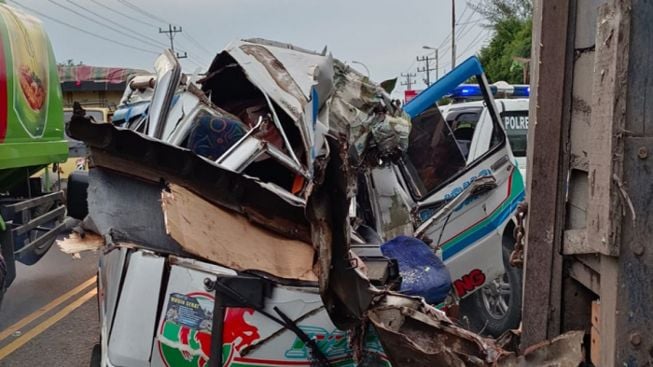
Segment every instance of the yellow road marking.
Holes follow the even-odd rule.
[[[1,332],[0,333],[0,341],[5,339],[40,317],[61,304],[65,302],[70,298],[81,292],[96,281],[97,276],[94,276],[73,289],[62,295],[46,305],[40,308],[31,314],[22,319]]]
[[[13,352],[18,349],[31,340],[65,317],[97,294],[97,288],[93,289],[65,307],[51,317],[47,319],[4,347],[0,349],[0,361]]]

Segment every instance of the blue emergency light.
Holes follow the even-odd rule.
[[[513,91],[512,96],[517,97],[529,97],[530,95],[530,86],[526,85],[517,85],[519,86],[514,86],[514,90]]]
[[[483,97],[481,89],[479,85],[475,84],[464,84],[457,87],[448,94],[448,97],[455,99],[464,99],[476,97],[482,98]],[[491,91],[493,95],[497,93],[497,86],[490,86]]]
[[[463,85],[458,87],[452,91],[451,95],[455,98],[464,97],[469,97],[482,96],[482,94],[479,86],[477,85]]]

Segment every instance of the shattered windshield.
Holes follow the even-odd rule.
[[[461,141],[457,142],[452,127],[446,123],[438,108],[432,108],[412,120],[412,129],[410,135],[410,142],[407,154],[409,164],[421,183],[419,190],[423,194],[431,192],[464,168],[466,161],[464,151],[468,149],[468,143]]]

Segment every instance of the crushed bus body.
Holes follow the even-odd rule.
[[[481,65],[473,57],[440,80],[402,110],[392,103],[387,91],[325,52],[314,52],[278,42],[256,39],[233,42],[217,55],[204,77],[185,76],[173,54],[167,51],[155,61],[156,75],[144,85],[154,90],[141,112],[121,121],[121,125],[92,123],[80,117],[70,120],[71,135],[89,145],[92,165],[89,173],[88,214],[80,233],[94,232],[103,238],[99,283],[103,366],[206,366],[303,365],[376,366],[429,365],[518,365],[524,362],[581,361],[581,337],[575,334],[541,347],[547,351],[517,357],[498,342],[465,329],[439,309],[452,310],[460,304],[461,319],[471,323],[486,290],[507,273],[514,213],[524,196],[524,185],[489,93],[484,93],[493,116],[492,133],[446,124],[435,103],[442,95],[473,76],[487,89]],[[519,326],[520,278],[515,278],[504,314],[490,329],[497,333]]]

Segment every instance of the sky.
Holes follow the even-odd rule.
[[[138,68],[152,70],[153,61],[169,42],[165,34],[159,33],[159,28],[167,29],[169,22],[183,30],[174,39],[176,51],[187,51],[189,58],[181,60],[186,72],[205,71],[213,57],[232,40],[256,37],[291,43],[309,49],[320,51],[326,46],[336,58],[348,63],[362,72],[367,73],[364,67],[351,61],[363,63],[368,69],[372,80],[379,81],[399,77],[403,73],[416,73],[417,84],[411,89],[422,89],[424,74],[416,71],[424,63],[416,61],[416,56],[433,55],[434,51],[423,49],[424,45],[440,48],[439,75],[451,69],[451,0],[407,0],[403,1],[377,0],[188,0],[184,1],[164,0],[6,0],[7,4],[19,7],[23,5],[43,21],[52,43],[57,61],[64,62],[69,59],[89,65]],[[483,27],[484,21],[464,0],[455,0],[457,17],[457,63],[474,54],[491,38],[491,32]],[[407,86],[398,85],[396,91],[403,91]],[[98,36],[109,39],[122,44],[113,43]]]

